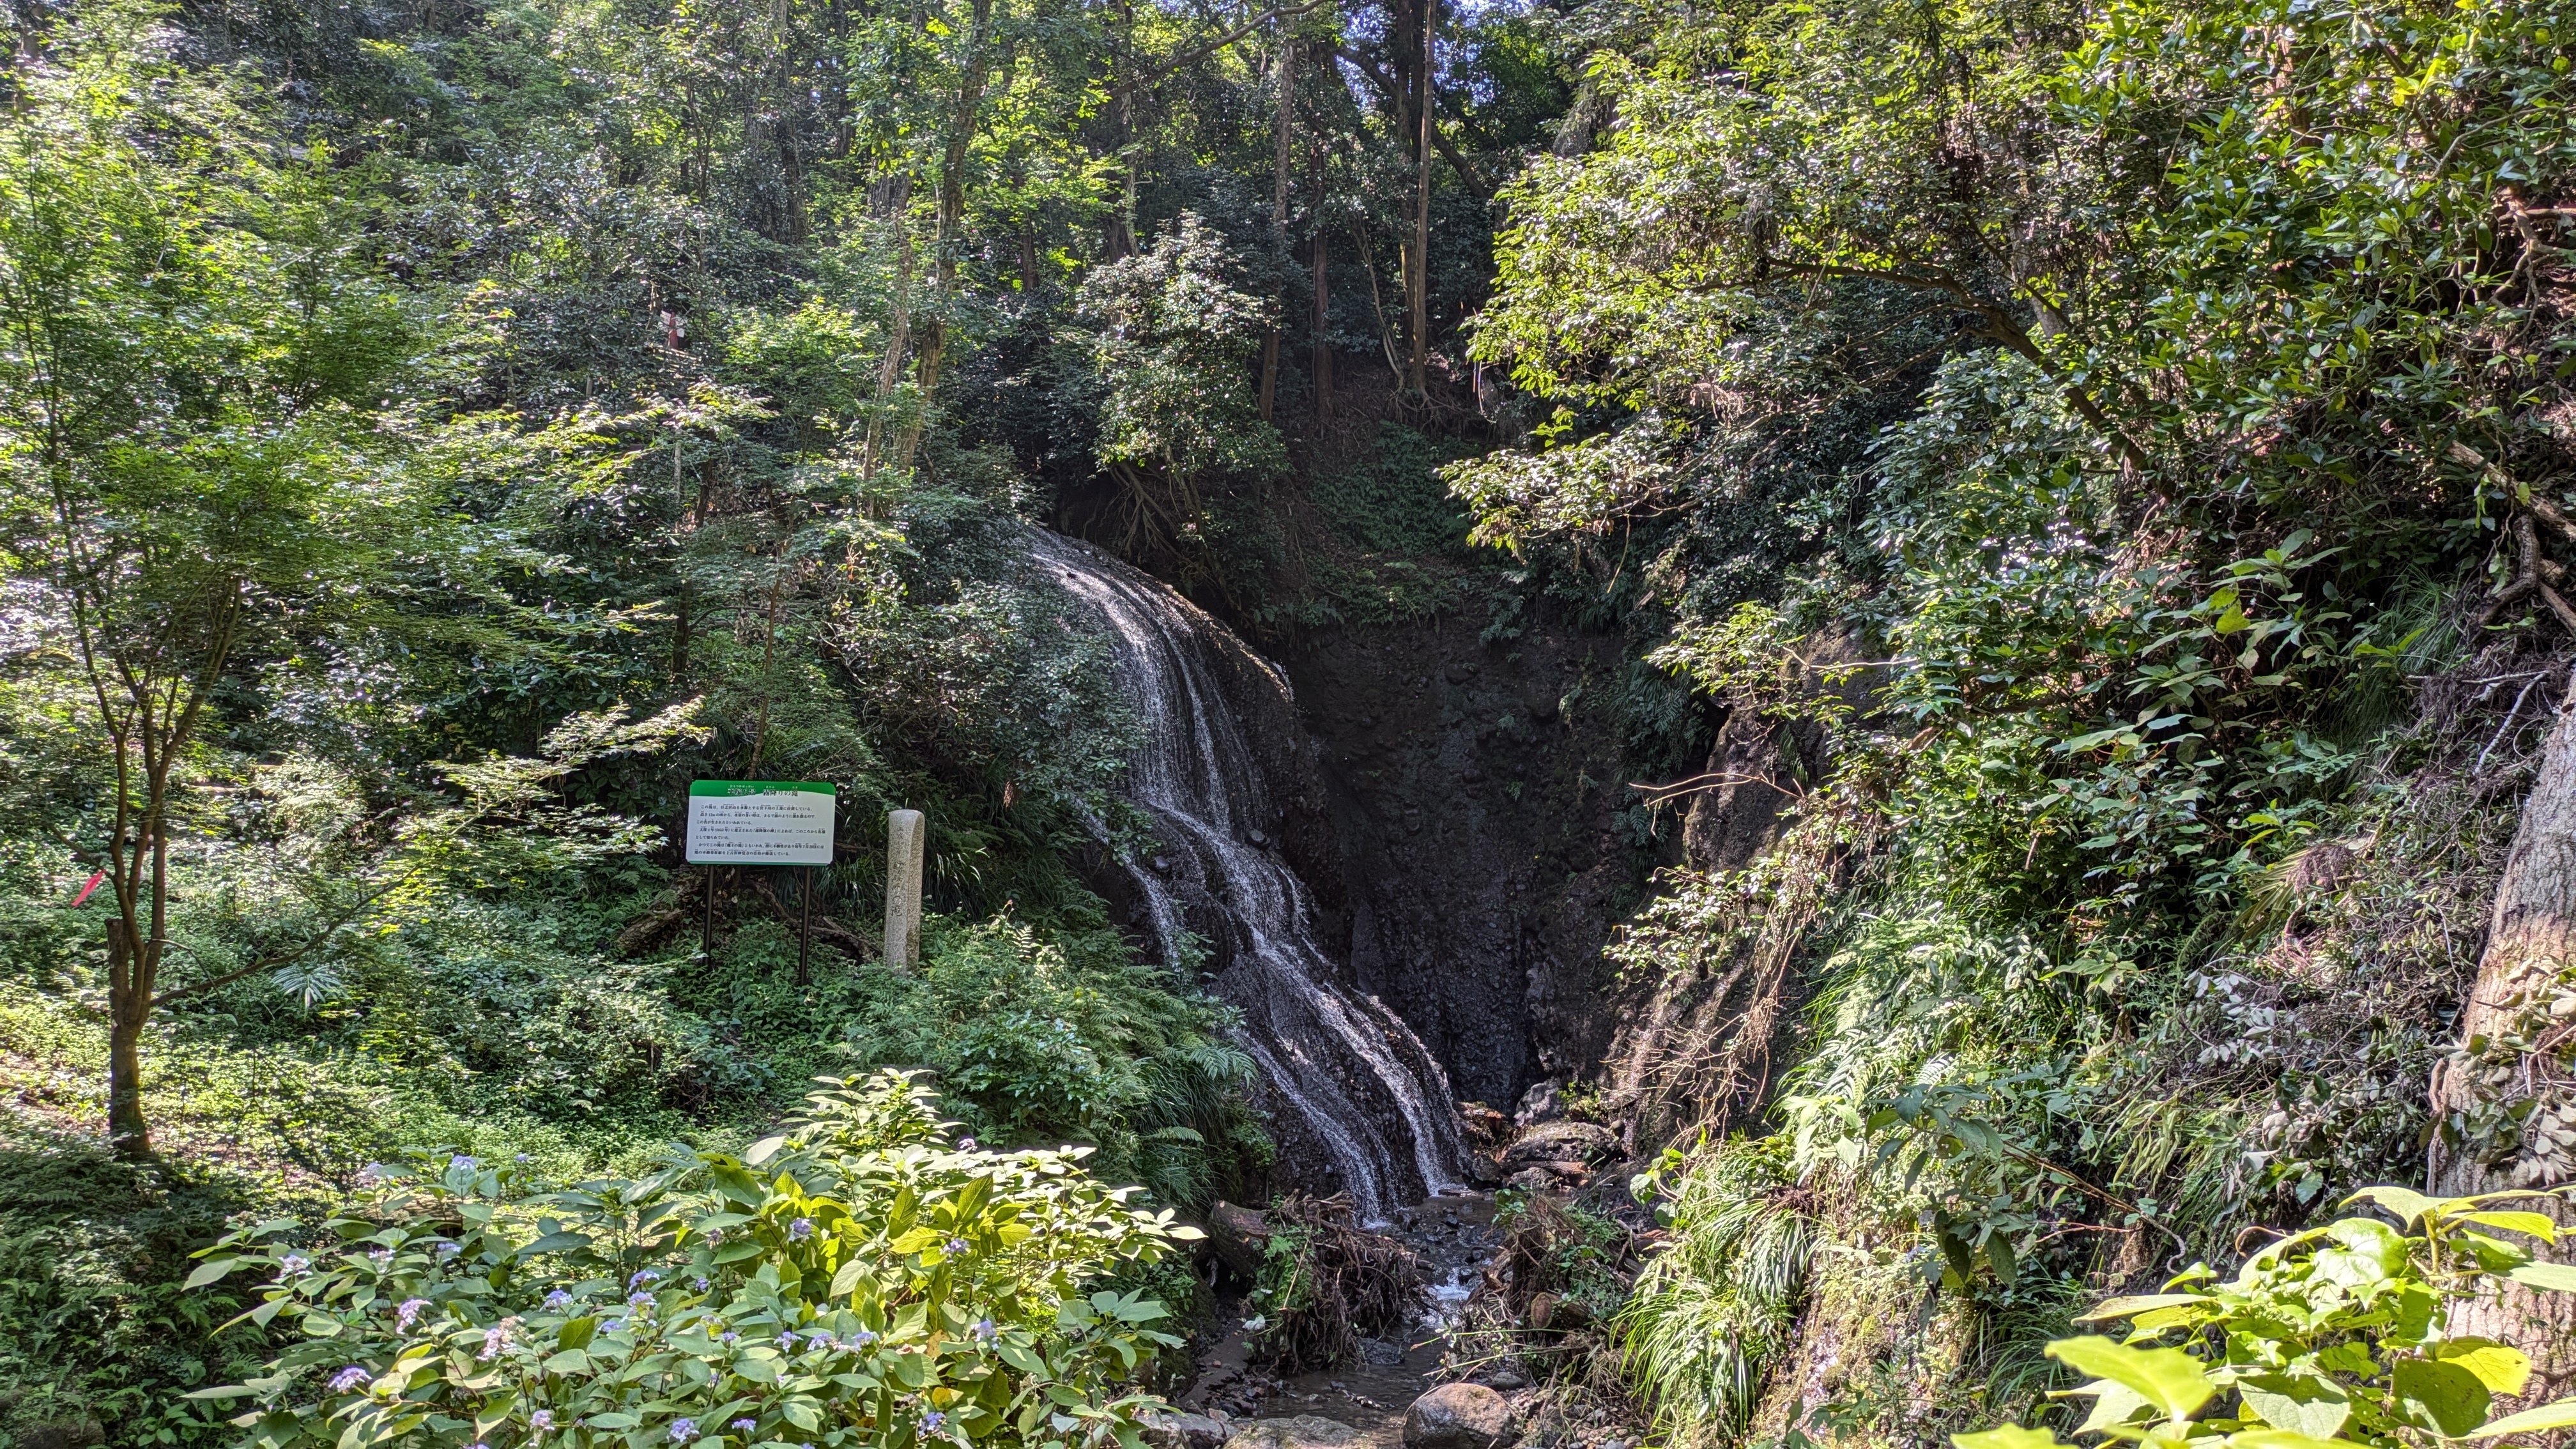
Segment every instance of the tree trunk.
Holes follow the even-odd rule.
[[[1415,395],[1427,393],[1428,287],[1428,217],[1431,193],[1432,105],[1436,0],[1420,0],[1421,45],[1419,98],[1415,106],[1419,135],[1417,141],[1417,190],[1414,238],[1408,253],[1409,332],[1408,383]]]
[[[1271,219],[1274,249],[1284,262],[1288,254],[1286,230],[1289,208],[1293,126],[1292,106],[1297,42],[1293,36],[1282,36],[1277,65],[1277,105],[1274,201]],[[1273,421],[1280,348],[1281,321],[1275,318],[1265,334],[1257,407],[1261,420]]]
[[[2514,1031],[2525,1012],[2545,1002],[2576,958],[2576,678],[2572,676],[2521,817],[2497,892],[2478,974],[2461,1016],[2462,1041],[2471,1045]],[[2511,1343],[2532,1356],[2538,1371],[2528,1399],[2538,1403],[2576,1386],[2576,1294],[2536,1292],[2507,1284],[2501,1296],[2454,1309],[2448,1331],[2453,1335],[2479,1335]],[[2462,1196],[2513,1188],[2506,1168],[2458,1150],[2437,1132],[2428,1154],[2429,1191],[2440,1197]],[[2431,1108],[2438,1120],[2493,1095],[2476,1063],[2453,1060],[2436,1067],[2431,1086]],[[2564,1199],[2537,1197],[2509,1204],[2515,1210],[2544,1211],[2561,1223],[2561,1243],[2541,1256],[2562,1262],[2576,1261],[2576,1213]]]
[[[1328,239],[1319,226],[1310,239],[1312,278],[1311,345],[1312,356],[1311,365],[1316,412],[1319,422],[1330,418],[1332,403],[1332,359],[1329,335]]]
[[[108,1069],[108,1136],[111,1150],[121,1157],[136,1160],[150,1155],[149,1128],[140,1103],[140,1046],[149,1011],[149,999],[132,984],[139,975],[139,966],[121,919],[111,921],[109,928],[110,976],[110,1045]]]
[[[993,0],[974,0],[943,160],[933,244],[933,268],[940,308],[921,317],[916,377],[923,411],[907,423],[897,446],[897,468],[910,468],[944,364],[945,312],[956,288],[958,244],[963,222],[963,180],[988,75],[986,54]]]

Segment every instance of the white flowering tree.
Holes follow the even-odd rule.
[[[1094,1287],[1107,1273],[1157,1260],[1197,1231],[1130,1207],[1081,1168],[1082,1150],[997,1152],[949,1136],[926,1091],[898,1072],[819,1090],[799,1125],[736,1158],[675,1147],[660,1170],[641,1178],[540,1191],[517,1166],[425,1153],[411,1170],[370,1170],[379,1194],[367,1212],[329,1221],[322,1246],[295,1222],[263,1222],[206,1250],[191,1287],[247,1270],[272,1276],[261,1305],[234,1322],[291,1323],[303,1336],[257,1379],[191,1396],[254,1401],[236,1422],[259,1449],[387,1443],[557,1449],[835,1449],[983,1445],[1137,1448],[1138,1370],[1179,1340],[1155,1327],[1167,1314],[1159,1301]]]

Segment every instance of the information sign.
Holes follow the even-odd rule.
[[[697,780],[691,783],[687,826],[686,861],[709,864],[828,865],[833,861],[835,805],[834,786],[828,783],[803,782]]]

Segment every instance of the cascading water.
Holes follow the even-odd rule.
[[[1361,1218],[1382,1223],[1399,1203],[1459,1185],[1464,1155],[1446,1073],[1404,1022],[1382,1003],[1341,984],[1332,959],[1313,934],[1313,910],[1305,886],[1268,845],[1279,815],[1267,778],[1221,683],[1223,626],[1161,583],[1089,546],[1040,530],[1031,551],[1109,629],[1117,682],[1141,719],[1143,739],[1131,763],[1124,794],[1153,820],[1163,850],[1158,856],[1122,862],[1146,900],[1165,959],[1178,959],[1192,891],[1213,906],[1211,926],[1225,934],[1216,990],[1244,1014],[1243,1047],[1336,1166]],[[1235,645],[1264,672],[1283,712],[1289,708],[1288,684],[1275,667]]]

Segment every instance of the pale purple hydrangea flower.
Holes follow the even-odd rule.
[[[304,1274],[310,1266],[310,1260],[301,1254],[289,1253],[280,1262],[280,1268],[283,1273],[291,1276]]]
[[[709,1279],[704,1276],[694,1277],[693,1284],[695,1290],[702,1293],[709,1289]]]
[[[809,1218],[798,1217],[789,1224],[788,1235],[792,1241],[803,1241],[810,1237],[814,1226]]]
[[[952,1237],[945,1242],[944,1249],[948,1255],[961,1255],[969,1251],[969,1245],[964,1239],[957,1237]]]
[[[728,1345],[737,1342],[740,1336],[736,1331],[728,1330],[719,1335],[719,1342]]]
[[[398,1332],[409,1331],[417,1321],[423,1309],[429,1306],[428,1300],[421,1298],[414,1298],[403,1301],[397,1308],[396,1327]]]
[[[461,1245],[452,1241],[442,1240],[435,1245],[436,1254],[442,1259],[452,1259],[462,1251]]]
[[[531,1431],[543,1433],[553,1427],[554,1417],[551,1410],[539,1409],[532,1414],[529,1420]]]
[[[735,1430],[747,1434],[757,1428],[756,1420],[748,1418],[740,1418],[731,1422],[730,1427]]]
[[[574,1301],[573,1296],[563,1289],[559,1288],[550,1292],[543,1301],[543,1306],[550,1311],[561,1311],[571,1306]]]
[[[976,1138],[969,1136],[960,1139],[957,1145],[959,1150],[969,1152],[977,1150],[978,1142]]]
[[[979,1320],[970,1327],[970,1336],[980,1341],[989,1343],[997,1337],[998,1330],[993,1320],[988,1317]]]
[[[924,1414],[921,1422],[924,1433],[938,1433],[943,1430],[948,1418],[943,1412],[933,1410]]]
[[[793,1352],[799,1342],[797,1336],[791,1332],[783,1332],[777,1336],[776,1342],[782,1351]]]
[[[453,1170],[462,1170],[471,1171],[478,1165],[474,1157],[459,1154],[451,1157],[449,1168]]]
[[[371,1376],[369,1370],[360,1365],[349,1365],[337,1372],[329,1381],[329,1389],[334,1392],[346,1392],[358,1385],[366,1382]]]
[[[862,1329],[852,1336],[850,1342],[853,1347],[863,1347],[873,1344],[878,1341],[879,1335],[873,1331]]]
[[[657,1270],[647,1268],[640,1270],[631,1276],[628,1285],[631,1289],[656,1281],[662,1276]]]
[[[481,1361],[491,1361],[510,1347],[516,1329],[521,1321],[518,1317],[506,1317],[495,1327],[486,1331],[483,1348],[478,1356]]]
[[[369,1251],[366,1256],[380,1269],[388,1268],[394,1256],[392,1249],[383,1247],[379,1247]]]
[[[608,1332],[619,1332],[625,1330],[628,1322],[622,1318],[611,1318],[601,1325],[601,1331]]]
[[[698,1437],[698,1429],[693,1419],[681,1418],[674,1421],[669,1428],[669,1439],[676,1444],[686,1444]]]
[[[653,1295],[648,1292],[639,1291],[630,1295],[628,1299],[630,1306],[640,1312],[649,1310],[655,1303]]]

